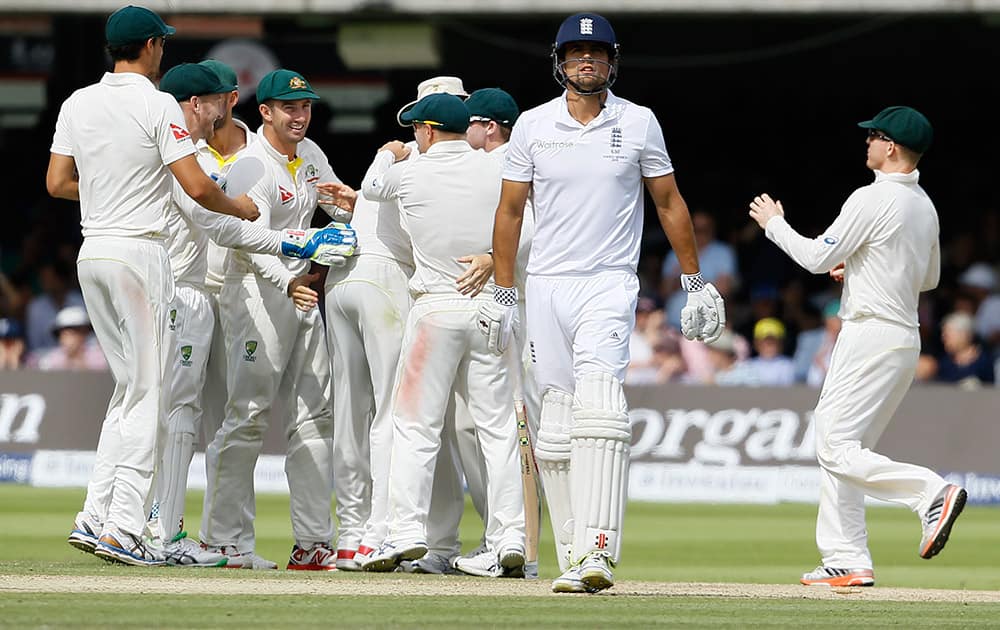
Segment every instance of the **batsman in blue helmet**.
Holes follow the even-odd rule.
[[[681,331],[689,339],[712,343],[725,329],[725,302],[714,286],[702,279],[689,209],[679,191],[661,127],[653,111],[614,94],[610,89],[617,76],[620,47],[607,19],[591,12],[568,17],[559,27],[552,50],[554,76],[564,91],[548,102],[522,113],[514,125],[506,153],[501,194],[494,222],[493,245],[495,291],[492,301],[480,305],[479,328],[488,336],[490,350],[501,354],[520,325],[514,271],[526,200],[532,196],[535,225],[524,288],[528,343],[538,390],[542,399],[535,454],[553,529],[561,575],[551,583],[554,593],[592,593],[612,587],[620,556],[627,489],[631,428],[622,384],[629,361],[629,338],[634,327],[639,285],[636,273],[643,231],[644,191],[648,191],[681,268],[678,284],[688,295],[681,313]]]

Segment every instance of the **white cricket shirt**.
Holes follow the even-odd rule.
[[[939,228],[937,212],[930,198],[918,184],[919,170],[907,174],[875,172],[875,182],[858,189],[848,198],[834,222],[817,238],[809,239],[800,235],[779,215],[766,223],[766,235],[794,260],[812,273],[826,273],[842,262],[846,265],[840,312],[841,319],[852,320],[873,316],[911,328],[918,327],[917,305],[919,293],[937,286],[940,273]]]
[[[460,295],[457,288],[457,278],[467,269],[467,265],[456,260],[461,256],[488,252],[492,244],[493,220],[499,199],[502,163],[483,151],[474,150],[463,139],[435,143],[423,154],[414,159],[394,165],[364,188],[362,194],[374,201],[398,200],[412,242],[415,271],[410,281],[410,292],[417,295],[428,293]],[[493,293],[492,279],[483,290],[487,296]]]
[[[260,215],[255,223],[277,230],[290,229],[306,230],[310,227],[317,204],[317,182],[340,182],[319,146],[306,138],[296,148],[296,158],[290,161],[267,141],[261,129],[259,140],[245,150],[239,158],[257,157],[265,164],[265,172],[260,181],[247,193],[257,205]],[[283,291],[287,291],[288,284],[294,278],[308,272],[311,262],[304,259],[290,259],[261,254],[249,254],[234,249],[227,259],[227,273],[257,273],[272,282]]]
[[[159,90],[144,76],[134,73],[105,73],[100,82],[75,91],[63,104],[58,115],[51,153],[73,157],[80,178],[79,189],[82,236],[122,236],[165,235],[167,213],[171,202],[172,175],[166,165],[195,152],[180,106],[172,96]]]
[[[503,179],[532,183],[535,229],[528,269],[530,275],[563,276],[589,275],[603,270],[626,269],[635,272],[638,264],[643,221],[643,178],[663,176],[674,172],[659,124],[651,110],[615,96],[609,90],[604,110],[585,126],[572,118],[567,108],[566,94],[523,113],[515,124],[507,151]]]
[[[226,159],[206,142],[202,140],[197,143],[198,159],[201,166],[214,180],[218,181],[225,177],[233,163],[242,155],[246,148],[259,141],[259,136],[253,132],[241,121],[234,118],[233,121],[236,126],[242,129],[245,135],[245,145],[241,150]],[[205,281],[206,289],[216,293],[220,291],[224,281],[227,253],[227,249],[210,241],[207,247],[207,267]]]
[[[515,285],[519,291],[519,299],[523,301],[525,296],[525,288],[527,269],[535,228],[534,211],[530,193],[524,209],[517,254],[515,261]],[[501,167],[505,161],[509,143],[504,143],[487,154],[501,161]]]
[[[371,188],[371,181],[385,173],[394,164],[394,155],[388,151],[379,151],[365,175],[351,222],[357,236],[358,244],[355,256],[372,254],[387,257],[412,267],[414,263],[410,238],[404,226],[404,222],[397,201],[373,201],[364,196],[366,181]],[[410,160],[417,154],[415,143],[411,149]]]

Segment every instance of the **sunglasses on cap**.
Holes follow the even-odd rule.
[[[893,139],[887,136],[883,133],[875,129],[869,129],[867,135],[868,139],[873,140],[881,140],[887,142],[895,142]]]

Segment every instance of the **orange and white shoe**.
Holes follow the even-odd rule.
[[[938,495],[932,503],[924,517],[923,532],[919,553],[921,558],[930,559],[939,553],[945,546],[955,521],[962,511],[967,500],[967,492],[959,486],[949,483]]]
[[[875,582],[872,569],[848,569],[819,566],[814,570],[804,574],[800,580],[801,584],[809,586],[824,586],[839,587],[862,586],[873,586]]]
[[[333,571],[337,570],[336,564],[337,554],[330,546],[324,543],[316,543],[306,549],[296,544],[294,545],[286,569],[291,570],[324,571]]]

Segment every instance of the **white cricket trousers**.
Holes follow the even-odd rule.
[[[100,434],[95,463],[88,486],[84,509],[104,523],[106,527],[115,526],[130,534],[141,535],[145,525],[154,472],[159,456],[160,434],[164,427],[170,341],[167,311],[174,287],[164,241],[146,238],[101,236],[85,238],[78,256],[78,275],[85,304],[97,338],[107,359],[115,384]]]
[[[227,275],[220,299],[227,306],[220,312],[227,349],[229,399],[223,423],[209,447],[217,467],[208,471],[204,542],[214,545],[235,545],[241,536],[244,501],[253,485],[253,472],[272,412],[284,416],[287,441],[285,467],[289,488],[293,536],[298,544],[308,546],[320,542],[329,544],[332,537],[331,497],[332,493],[332,415],[329,402],[330,368],[323,325],[317,308],[301,313],[281,290],[256,274]]]
[[[441,446],[446,409],[457,383],[467,390],[469,407],[476,424],[476,434],[485,460],[487,499],[490,509],[487,518],[487,544],[494,549],[515,548],[524,549],[524,513],[510,379],[505,361],[489,352],[486,338],[477,330],[476,321],[480,302],[487,298],[463,298],[430,294],[418,298],[409,314],[393,401],[393,444],[390,471],[389,509],[389,540],[397,544],[424,543],[436,460]]]
[[[864,500],[866,495],[904,505],[919,514],[925,513],[933,499],[948,483],[938,475],[925,467],[897,462],[872,451],[910,386],[914,375],[920,349],[919,330],[870,317],[861,320],[845,321],[836,342],[827,376],[815,412],[816,450],[821,472],[821,484],[816,540],[824,565],[839,568],[872,568],[872,560],[867,543]]]
[[[405,323],[412,302],[407,285],[414,268],[390,258],[372,254],[363,254],[349,259],[345,266],[328,270],[325,287],[328,344],[330,349],[333,382],[334,452],[334,488],[338,526],[337,545],[339,549],[356,550],[360,544],[375,549],[385,540],[387,526],[388,482],[392,438],[391,396],[400,355]]]

